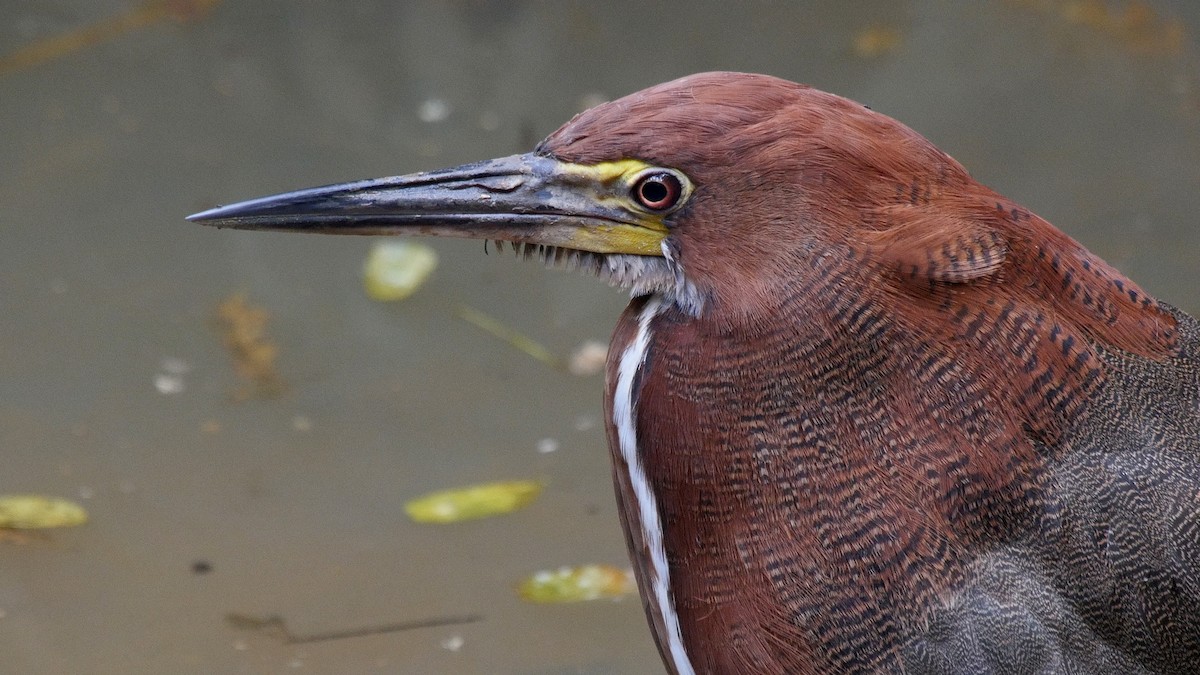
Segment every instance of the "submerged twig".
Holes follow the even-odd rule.
[[[254,631],[264,633],[279,639],[285,644],[302,644],[368,636],[372,635],[452,625],[461,625],[480,621],[484,617],[477,615],[434,617],[410,621],[303,635],[294,634],[287,627],[286,622],[280,615],[272,615],[265,617],[254,617],[230,612],[226,617],[226,622],[237,629]]]
[[[555,355],[543,345],[531,338],[505,325],[498,320],[474,308],[464,305],[460,305],[457,311],[457,316],[507,343],[514,348],[543,363],[558,370],[564,370],[566,366],[563,360]]]
[[[128,12],[98,21],[64,33],[39,40],[27,46],[0,57],[0,76],[32,67],[114,39],[127,32],[150,25],[161,20],[173,17],[179,20],[189,20],[206,13],[222,0],[149,0]]]

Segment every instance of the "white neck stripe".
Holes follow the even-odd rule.
[[[651,337],[650,322],[662,309],[662,299],[657,294],[648,300],[638,317],[638,330],[634,340],[621,355],[614,397],[613,422],[618,432],[619,449],[627,467],[634,500],[637,506],[643,539],[650,555],[650,589],[663,620],[667,651],[678,675],[694,675],[694,670],[682,640],[681,631],[670,588],[670,575],[663,539],[663,531],[655,495],[646,477],[637,448],[636,424],[633,407],[633,383],[638,370],[643,366]]]

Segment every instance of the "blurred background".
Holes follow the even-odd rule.
[[[524,151],[584,107],[687,73],[716,69],[766,72],[849,96],[909,124],[966,165],[977,178],[1046,217],[1166,301],[1200,311],[1200,60],[1200,4],[1184,0],[882,0],[863,2],[632,2],[181,0],[7,0],[0,8],[0,490],[72,498],[91,515],[82,528],[0,532],[0,670],[25,673],[661,673],[637,598],[539,606],[521,601],[513,586],[536,570],[588,563],[626,565],[600,420],[602,378],[558,371],[461,318],[463,306],[485,313],[564,357],[589,340],[605,341],[626,298],[598,281],[485,252],[480,242],[433,241],[442,264],[412,298],[390,305],[367,298],[360,279],[369,239],[218,231],[187,223],[183,216],[215,205],[293,188],[422,170]],[[438,526],[410,522],[403,505],[429,490],[504,479],[543,480],[541,498],[509,516]],[[398,630],[392,624],[478,614],[474,623]]]

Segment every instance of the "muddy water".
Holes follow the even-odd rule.
[[[455,316],[462,304],[485,311],[564,354],[588,339],[605,339],[626,299],[596,281],[485,253],[478,242],[437,241],[442,266],[417,296],[388,306],[366,299],[358,277],[369,240],[215,231],[182,222],[184,215],[216,204],[290,188],[432,168],[525,150],[587,104],[702,69],[769,72],[847,95],[910,123],[968,166],[977,177],[1053,221],[1166,300],[1199,311],[1200,70],[1196,56],[1200,9],[1188,2],[1090,4],[1040,0],[754,3],[284,2],[173,3],[168,14],[139,13],[133,1],[62,1],[0,5],[0,57],[37,44],[42,53],[0,62],[0,379],[0,493],[35,492],[78,498],[93,516],[85,528],[0,545],[0,670],[28,673],[640,673],[660,670],[637,600],[535,607],[518,601],[511,586],[533,570],[589,562],[625,564],[600,417],[600,378],[561,375]],[[433,488],[527,476],[548,482],[540,501],[509,517],[443,527],[417,526],[403,516],[404,501]],[[213,321],[216,304],[238,291],[265,311],[285,392],[277,398],[237,400],[239,381]],[[295,645],[228,623],[226,614],[283,617],[296,636],[329,633],[453,615],[480,614],[481,622]]]

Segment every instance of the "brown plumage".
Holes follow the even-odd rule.
[[[620,247],[575,255],[576,262],[636,291],[612,338],[605,400],[618,501],[651,625],[669,670],[702,673],[1069,673],[1194,672],[1200,660],[1200,327],[1194,319],[1159,301],[1041,218],[974,181],[959,164],[906,126],[845,99],[767,76],[711,72],[667,83],[584,112],[543,142],[512,180],[570,190],[581,181],[546,178],[546,166],[590,167],[627,159],[679,173],[685,188],[659,215],[637,205],[640,175],[619,211],[604,201],[607,222],[662,222],[661,257]],[[241,227],[369,232],[402,230],[564,246],[561,239],[529,233],[530,202],[463,207],[477,191],[508,195],[496,165],[486,164],[389,180],[388,189],[451,189],[459,203],[441,210],[426,195],[382,204],[380,183],[338,186],[215,210],[199,218]],[[577,217],[554,193],[540,192],[547,222]],[[622,177],[588,189],[624,194]],[[515,215],[498,231],[491,219],[504,210]],[[355,217],[334,224],[338,209]]]

